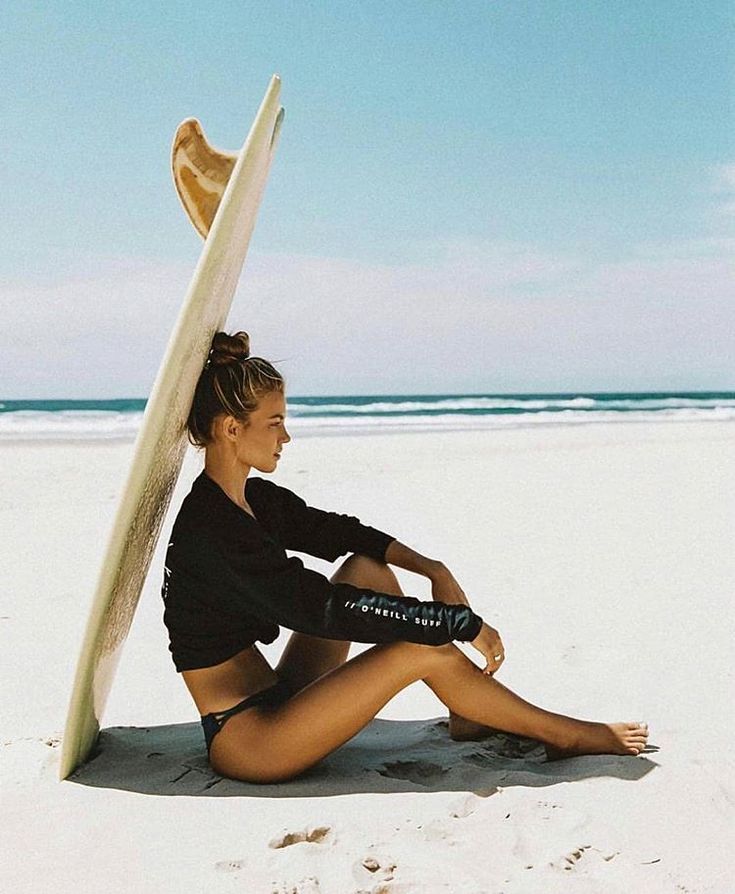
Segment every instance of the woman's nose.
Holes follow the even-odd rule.
[[[280,439],[281,442],[286,443],[290,442],[291,438],[291,437],[286,429],[284,427],[283,431],[283,435]]]

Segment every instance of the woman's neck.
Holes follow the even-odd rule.
[[[241,508],[250,511],[249,507],[245,500],[244,494],[247,477],[251,470],[249,466],[244,466],[238,462],[234,455],[223,455],[223,452],[207,447],[205,453],[205,465],[204,470],[208,477],[215,481],[230,499]]]

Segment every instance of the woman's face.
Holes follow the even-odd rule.
[[[243,464],[262,472],[271,472],[275,470],[283,445],[292,439],[285,428],[286,406],[285,394],[278,392],[272,392],[260,397],[257,409],[250,413],[248,425],[238,424],[236,446],[238,458]]]

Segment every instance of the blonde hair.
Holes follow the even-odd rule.
[[[224,332],[217,332],[214,337],[207,362],[196,385],[194,398],[187,422],[188,437],[191,443],[199,447],[204,447],[212,441],[212,427],[215,418],[220,415],[230,415],[247,423],[249,414],[257,408],[260,398],[271,392],[284,392],[285,381],[280,373],[266,359],[249,356],[249,335],[242,330],[231,335]]]

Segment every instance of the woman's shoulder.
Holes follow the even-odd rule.
[[[300,498],[291,490],[270,480],[264,478],[249,476],[247,480],[245,492],[248,500],[261,498],[267,500],[271,503],[288,503],[294,500],[300,500]]]
[[[208,537],[217,536],[237,529],[241,514],[239,510],[217,485],[202,472],[193,482],[191,489],[182,502],[174,523],[174,528],[197,537]]]
[[[287,487],[266,479],[253,477],[248,479],[248,483],[246,487],[246,498],[254,510],[255,514],[263,519],[271,519],[274,527],[281,528],[290,519],[300,516],[308,508],[305,500]]]
[[[269,491],[286,490],[282,486],[277,484],[273,481],[265,478],[250,475],[246,480],[246,491],[252,489],[259,491]]]

